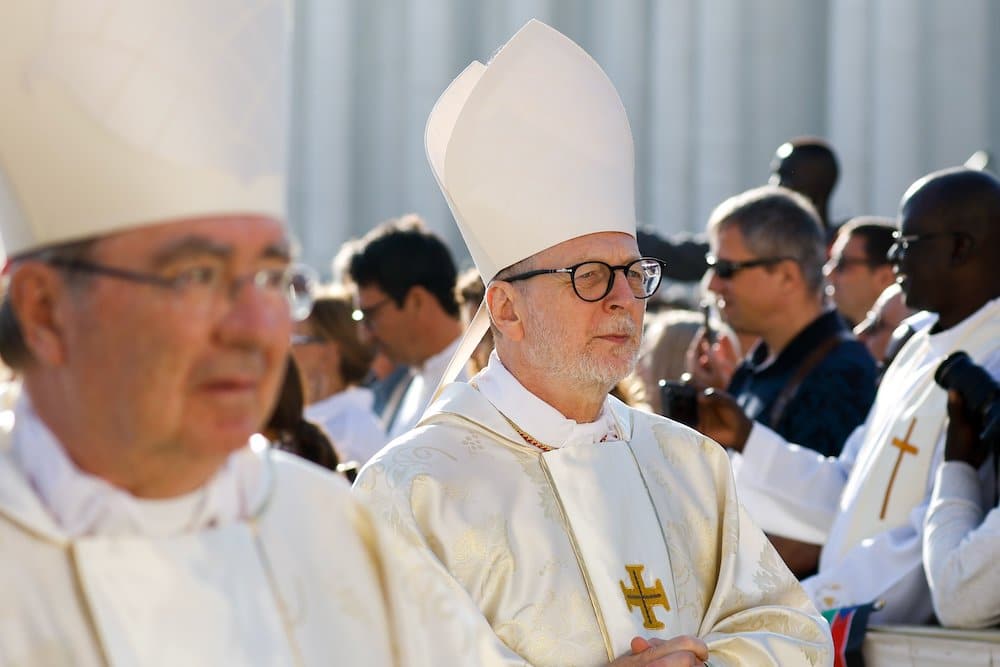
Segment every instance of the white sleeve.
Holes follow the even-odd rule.
[[[825,457],[808,448],[789,443],[771,429],[755,422],[738,465],[733,465],[739,498],[756,523],[766,532],[814,544],[824,544],[838,510],[841,493],[864,439],[866,424],[857,427],[848,438],[839,457]]]
[[[894,529],[882,532],[850,549],[835,565],[824,567],[822,559],[819,573],[802,581],[803,586],[819,609],[825,609],[882,600],[886,607],[873,618],[879,623],[926,623],[931,612],[928,591],[921,560],[922,522],[928,505],[926,499],[910,512],[909,522]]]
[[[937,470],[930,506],[926,517],[923,544],[924,566],[930,587],[935,610],[942,625],[967,628],[991,627],[1000,621],[1000,568],[996,565],[1000,556],[1000,508],[993,508],[984,520],[983,485],[976,471],[966,463],[944,462]],[[986,466],[992,466],[992,460]]]

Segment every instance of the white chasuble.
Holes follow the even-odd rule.
[[[289,455],[266,451],[259,454],[267,482],[260,502],[250,517],[167,537],[132,534],[68,536],[42,501],[10,452],[10,435],[0,429],[0,664],[20,667],[79,666],[233,665],[266,666],[336,665],[366,667],[463,664],[478,665],[517,665],[464,595],[415,550],[373,522],[341,479]]]
[[[409,543],[422,544],[426,559],[442,566],[476,606],[496,635],[523,660],[535,666],[603,665],[629,652],[632,636],[669,638],[686,633],[704,638],[709,647],[711,665],[829,665],[829,629],[768,542],[737,503],[729,463],[722,449],[696,432],[666,419],[632,410],[611,398],[605,407],[620,427],[621,442],[576,443],[546,453],[526,443],[506,416],[467,383],[448,385],[416,429],[385,447],[361,472],[354,487],[375,515]]]
[[[199,660],[207,664],[248,664],[291,665],[301,661],[291,642],[268,571],[250,524],[240,523],[187,535],[155,539],[122,537],[108,538],[97,537],[76,539],[73,549],[80,582],[88,601],[109,662],[115,665],[144,664],[177,665],[189,660],[192,646],[197,646]]]
[[[596,445],[567,447],[544,453],[541,459],[561,508],[584,576],[594,597],[595,615],[608,637],[613,651],[629,644],[633,637],[659,630],[668,637],[678,633],[680,626],[670,601],[676,600],[669,557],[662,529],[644,480],[629,446],[622,442],[605,442]]]
[[[835,563],[862,541],[884,532],[922,520],[922,516],[914,518],[911,513],[927,501],[937,464],[942,460],[947,395],[934,381],[935,370],[950,353],[960,350],[967,352],[975,363],[984,364],[996,350],[1000,334],[1000,318],[996,317],[998,303],[994,302],[952,329],[932,336],[925,330],[915,335],[899,353],[883,379],[873,412],[879,418],[869,420],[864,442],[842,493],[838,515],[823,551],[824,563]]]

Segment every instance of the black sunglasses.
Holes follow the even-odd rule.
[[[706,257],[706,262],[709,268],[714,271],[719,278],[726,280],[732,279],[737,272],[754,267],[773,265],[785,261],[796,261],[792,257],[780,257],[764,258],[742,261],[732,261],[718,258],[713,255],[709,254]]]

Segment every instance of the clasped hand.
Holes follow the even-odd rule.
[[[699,667],[708,661],[708,648],[705,642],[697,637],[689,635],[681,635],[668,640],[653,638],[634,637],[631,642],[631,654],[622,656],[610,663],[610,667]]]

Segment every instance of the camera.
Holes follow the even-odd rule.
[[[662,415],[696,429],[698,422],[697,390],[695,386],[687,383],[662,379],[657,382],[661,393]]]
[[[987,371],[973,362],[967,353],[959,351],[952,354],[938,366],[934,378],[937,384],[946,390],[955,390],[968,408],[980,421],[982,428],[979,438],[983,445],[996,447],[1000,442],[1000,386]]]

